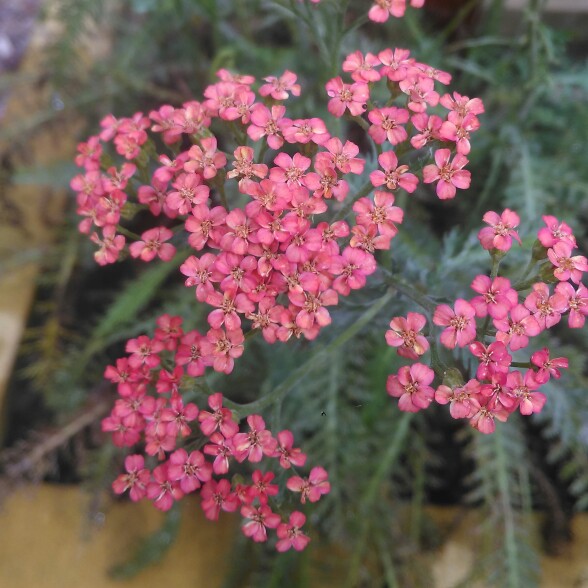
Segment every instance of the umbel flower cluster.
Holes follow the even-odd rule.
[[[220,393],[209,393],[207,408],[194,405],[194,389],[206,389],[206,370],[229,374],[244,351],[247,337],[259,331],[268,345],[302,337],[312,340],[331,322],[330,308],[362,286],[378,268],[378,251],[389,249],[404,215],[395,202],[398,192],[413,193],[420,183],[431,184],[440,200],[450,199],[470,185],[467,154],[484,108],[481,100],[441,90],[452,81],[449,74],[417,61],[404,49],[385,49],[377,54],[354,52],[344,60],[343,75],[327,81],[328,112],[354,121],[364,129],[378,155],[378,165],[361,188],[353,190],[353,177],[367,172],[359,147],[345,137],[332,136],[321,118],[289,118],[284,102],[302,93],[295,73],[288,71],[257,84],[253,77],[219,70],[219,81],[205,88],[203,99],[122,118],[104,117],[100,134],[79,145],[76,164],[84,170],[71,181],[82,220],[79,227],[97,246],[94,259],[103,266],[125,257],[176,264],[199,303],[209,307],[206,330],[184,328],[183,317],[162,315],[152,337],[145,335],[127,341],[126,356],[107,368],[105,376],[117,386],[119,398],[103,424],[116,445],[136,451],[125,459],[126,472],[112,484],[117,494],[129,490],[132,501],[147,498],[164,511],[188,493],[199,492],[206,517],[216,519],[221,511],[241,511],[244,533],[255,541],[267,541],[267,529],[277,529],[277,550],[304,549],[310,538],[301,530],[306,516],[298,510],[282,515],[288,491],[300,494],[300,503],[315,502],[330,490],[327,471],[317,465],[302,473],[306,460],[289,430],[269,432],[261,415],[250,414],[242,429]],[[539,410],[544,400],[536,388],[565,364],[543,352],[533,355],[534,371],[508,373],[512,352],[568,311],[572,327],[583,323],[588,302],[584,285],[574,290],[567,278],[578,284],[587,260],[570,256],[574,242],[565,225],[549,217],[541,238],[560,284],[553,295],[539,282],[522,304],[506,278],[479,276],[472,286],[479,296],[435,309],[432,323],[445,327],[440,342],[450,348],[469,345],[481,364],[477,379],[460,386],[446,382],[433,391],[434,370],[420,362],[404,368],[387,382],[390,395],[400,397],[400,409],[416,411],[435,400],[451,404],[452,415],[469,419],[479,430],[489,433],[495,420],[520,407],[524,415]],[[435,333],[420,334],[427,317],[411,312],[407,318],[395,317],[386,338],[405,358],[418,359],[426,352]],[[488,212],[484,219],[491,226],[480,233],[481,244],[496,258],[510,246],[519,218],[507,210],[502,216]],[[128,229],[137,213],[145,229],[139,236]],[[405,2],[376,2],[377,11],[397,7]],[[264,465],[244,478],[244,462]],[[496,341],[487,346],[484,338],[495,334]],[[485,323],[476,331],[476,317]]]
[[[416,412],[425,408],[434,400],[443,405],[450,404],[451,417],[458,419],[469,419],[470,425],[483,433],[492,433],[495,429],[495,420],[506,421],[509,415],[517,411],[524,415],[541,412],[547,398],[539,389],[552,378],[559,379],[563,368],[568,368],[568,358],[552,356],[547,346],[529,355],[525,351],[531,338],[556,325],[567,315],[569,328],[583,328],[588,310],[588,290],[581,281],[583,272],[588,271],[588,260],[582,255],[573,255],[576,242],[570,227],[552,216],[543,216],[545,226],[539,229],[528,270],[533,276],[514,284],[507,278],[498,275],[498,264],[512,245],[513,239],[521,243],[516,230],[520,219],[515,212],[507,209],[500,215],[491,211],[484,214],[484,220],[489,226],[480,230],[478,237],[482,247],[490,251],[493,261],[491,276],[479,275],[472,280],[471,288],[476,295],[469,300],[457,299],[453,307],[443,304],[435,307],[431,322],[442,329],[439,342],[448,349],[467,348],[478,364],[475,377],[464,383],[460,373],[454,369],[446,371],[437,363],[433,368],[418,362],[401,368],[397,374],[389,376],[386,389],[390,395],[398,398],[401,411]],[[385,340],[402,356],[415,361],[429,350],[429,342],[421,333],[428,319],[421,313],[408,313],[408,317],[394,317]],[[436,376],[435,367],[442,382],[436,389],[430,386]],[[512,361],[516,352],[523,361]],[[527,368],[522,372],[513,367]],[[527,295],[520,294],[531,289]]]

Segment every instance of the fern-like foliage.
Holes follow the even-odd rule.
[[[471,454],[477,465],[471,479],[473,488],[468,499],[477,504],[482,503],[485,514],[480,530],[482,558],[477,561],[472,579],[482,573],[487,584],[500,587],[517,588],[537,586],[540,572],[536,541],[532,540],[536,532],[530,515],[532,506],[529,464],[525,441],[518,422],[513,419],[504,426],[499,426],[492,436],[473,435],[470,446]]]

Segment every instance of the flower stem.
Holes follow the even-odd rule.
[[[393,293],[389,291],[378,300],[363,314],[337,337],[325,346],[316,350],[310,358],[292,373],[268,394],[248,404],[239,404],[224,398],[224,405],[233,411],[239,419],[258,412],[280,400],[303,378],[314,369],[333,351],[347,342],[375,318],[380,311],[393,297]]]
[[[339,210],[332,220],[333,223],[346,217],[352,209],[353,205],[360,199],[368,195],[372,191],[374,187],[370,180],[365,182],[354,196],[346,202],[344,207]]]
[[[393,275],[387,269],[381,268],[385,275],[385,279],[388,284],[418,304],[430,313],[434,313],[437,305],[432,299],[416,290],[413,286],[400,278]]]
[[[357,540],[352,556],[346,585],[350,588],[357,586],[361,560],[367,544],[371,524],[374,519],[373,513],[376,500],[379,495],[378,491],[383,481],[390,473],[402,450],[414,413],[404,413],[400,418],[395,429],[391,440],[380,459],[378,467],[371,478],[368,485],[359,502],[363,512],[362,521]]]

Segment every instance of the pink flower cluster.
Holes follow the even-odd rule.
[[[280,77],[267,77],[258,92],[274,102],[258,103],[251,76],[236,76],[221,69],[219,82],[206,88],[204,102],[187,102],[180,109],[165,105],[145,117],[139,113],[128,119],[104,118],[102,133],[80,146],[76,162],[86,170],[70,182],[77,193],[81,232],[89,233],[100,249],[94,254],[99,264],[116,262],[127,241],[118,228],[122,213],[137,207],[149,211],[159,225],[146,230],[128,248],[130,255],[147,262],[157,259],[170,262],[182,237],[200,255],[192,255],[180,266],[188,287],[195,287],[196,299],[215,308],[208,315],[209,333],[194,336],[195,344],[202,347],[202,363],[229,374],[235,358],[242,354],[243,320],[251,321],[252,328],[261,330],[267,342],[285,341],[293,336],[313,339],[331,320],[328,308],[363,285],[376,268],[374,250],[388,249],[404,214],[394,203],[396,190],[415,191],[418,180],[390,149],[379,156],[380,170],[372,171],[370,181],[377,190],[373,200],[366,196],[354,202],[355,223],[319,221],[328,208],[328,201],[342,201],[350,193],[346,175],[363,173],[364,163],[356,144],[329,135],[325,122],[317,118],[289,119],[280,101],[301,92],[294,73],[287,71]],[[342,67],[365,80],[385,75],[413,87],[409,107],[418,110],[421,123],[427,128],[428,116],[418,108],[414,85],[432,85],[434,77],[447,83],[449,76],[412,60],[404,50],[386,50],[378,57],[379,72],[349,65],[362,59],[360,53],[349,56]],[[395,145],[408,137],[401,123],[410,120],[408,110],[392,107],[370,111],[370,134],[379,144],[387,139]],[[154,152],[154,144],[148,129],[177,151],[175,155],[159,154],[149,185],[140,183],[135,176],[146,176],[145,155]],[[239,127],[232,156],[218,149],[218,141],[209,128],[214,120]],[[482,111],[481,102],[456,95],[444,97],[457,118]],[[99,171],[104,142],[112,141],[117,152],[127,160],[121,167]],[[265,143],[261,150],[277,150],[269,167],[244,140],[246,134],[251,141]],[[226,194],[247,199],[244,205],[229,209]],[[419,146],[433,139],[445,140],[440,134],[430,134]],[[178,151],[186,136],[195,144]],[[280,151],[286,143],[299,152]],[[460,170],[451,176],[454,184],[462,174]],[[196,367],[190,375],[199,375]]]
[[[302,550],[310,539],[301,529],[306,516],[295,510],[286,522],[272,510],[271,501],[278,493],[280,487],[273,483],[275,472],[254,470],[249,483],[237,483],[224,476],[229,474],[232,463],[249,462],[256,465],[262,461],[277,463],[283,469],[305,466],[306,456],[294,444],[293,434],[285,429],[274,436],[266,427],[263,418],[257,414],[247,417],[248,430],[241,431],[230,410],[223,406],[223,394],[217,393],[208,396],[208,410],[199,410],[195,404],[185,401],[181,392],[183,378],[193,364],[192,332],[184,333],[181,318],[163,314],[152,339],[142,336],[127,342],[127,356],[116,361],[116,365],[107,367],[104,376],[116,385],[119,396],[110,415],[102,423],[102,430],[112,432],[114,445],[131,447],[144,442],[145,453],[160,463],[151,469],[146,468],[144,455],[130,454],[125,461],[126,473],[119,476],[112,485],[117,494],[128,490],[133,501],[148,497],[158,509],[165,511],[185,495],[198,491],[205,516],[216,521],[221,510],[231,512],[239,509],[244,519],[243,533],[255,541],[267,541],[267,528],[277,530],[277,551]],[[300,503],[315,502],[330,490],[327,472],[321,467],[313,467],[308,477],[292,476],[286,482],[286,489],[300,494]],[[199,448],[189,452],[178,445],[189,440],[197,440]],[[199,430],[193,427],[197,421]]]
[[[369,53],[364,56],[360,51],[349,54],[343,64],[342,69],[350,74],[353,83],[345,83],[341,77],[334,78],[326,84],[327,93],[330,98],[328,105],[329,112],[338,118],[347,112],[352,116],[362,116],[365,112],[370,123],[368,133],[378,146],[388,142],[394,147],[409,139],[413,149],[421,149],[433,141],[448,145],[434,151],[434,163],[425,166],[422,171],[424,183],[436,183],[436,194],[441,199],[450,199],[455,197],[457,189],[467,189],[471,180],[471,173],[464,169],[469,160],[465,157],[470,151],[470,135],[480,127],[477,115],[485,111],[480,98],[471,99],[457,93],[440,95],[435,89],[435,82],[445,85],[452,79],[449,74],[417,61],[404,49],[385,49],[377,55]],[[394,150],[386,150],[379,155],[378,161],[383,171],[375,171],[369,176],[375,187],[383,186],[392,191],[400,187],[410,193],[414,192],[419,181],[416,175],[410,172],[407,164],[399,165],[398,158]],[[374,84],[380,81],[385,82],[393,98],[398,97],[394,104],[381,107],[371,104],[370,97]],[[427,109],[440,104],[448,110],[447,119],[427,114]],[[410,140],[406,128],[409,123],[412,133]]]
[[[376,268],[375,250],[389,249],[404,215],[395,202],[396,191],[414,192],[419,180],[390,148],[378,157],[382,170],[374,170],[367,185],[353,199],[351,221],[321,218],[330,208],[340,210],[350,191],[349,176],[363,174],[365,165],[357,144],[331,136],[324,121],[318,118],[290,119],[283,101],[302,92],[294,72],[265,78],[256,93],[253,78],[219,70],[219,81],[206,88],[203,102],[193,101],[119,119],[108,115],[102,122],[102,133],[79,145],[76,163],[84,170],[70,182],[77,195],[78,212],[83,218],[78,228],[97,244],[96,261],[101,265],[113,263],[126,253],[145,262],[174,260],[179,246],[192,249],[179,268],[199,303],[209,304],[208,331],[183,330],[181,317],[160,316],[153,338],[143,335],[127,341],[127,356],[106,369],[106,377],[117,385],[119,397],[103,425],[117,446],[132,447],[143,442],[148,460],[161,462],[150,471],[139,453],[127,457],[126,472],[114,484],[115,492],[129,490],[133,501],[146,496],[164,511],[185,494],[199,490],[206,517],[217,518],[220,510],[240,510],[246,521],[243,532],[257,541],[266,541],[268,528],[277,528],[277,550],[302,549],[309,539],[301,530],[305,516],[296,510],[285,522],[271,510],[270,501],[278,492],[273,472],[254,471],[250,484],[233,484],[226,478],[231,462],[278,460],[281,467],[302,466],[305,460],[288,430],[272,435],[259,414],[248,417],[249,430],[241,433],[218,393],[209,397],[209,411],[201,411],[180,392],[185,378],[203,377],[207,368],[229,374],[244,350],[245,331],[259,330],[266,342],[288,341],[292,336],[313,339],[331,320],[328,308],[363,285]],[[462,165],[459,141],[446,129],[484,110],[480,101],[456,95],[443,97],[450,111],[447,121],[425,114],[426,104],[435,102],[434,79],[447,84],[449,75],[414,61],[405,50],[383,51],[372,66],[359,53],[348,57],[344,65],[355,81],[356,99],[369,101],[369,84],[382,78],[398,82],[408,96],[408,107],[371,108],[369,134],[378,146],[388,141],[395,146],[409,138],[403,126],[409,122],[420,132],[410,139],[414,149],[435,141],[459,151],[451,165]],[[326,470],[315,466],[307,477],[293,476],[286,482],[287,489],[301,494],[301,502],[314,502],[330,490]],[[429,343],[417,335],[414,342],[403,338],[406,357],[424,354]],[[139,236],[122,226],[140,210],[146,227]],[[466,172],[460,169],[441,174],[462,188]],[[338,116],[347,108],[356,116],[365,110],[349,101],[335,112]],[[181,446],[198,435],[202,449],[189,452]],[[111,165],[108,143],[123,160],[119,167]],[[344,98],[346,85],[338,79],[327,83],[328,92],[340,87]]]
[[[569,367],[565,357],[552,358],[547,347],[526,356],[527,361],[516,363],[528,367],[527,371],[510,370],[514,352],[526,348],[531,338],[559,323],[563,315],[567,315],[569,328],[582,328],[588,313],[588,290],[581,282],[582,272],[588,271],[587,259],[582,256],[571,256],[575,241],[569,226],[550,216],[545,216],[545,227],[538,232],[538,242],[544,247],[553,280],[559,283],[553,288],[543,281],[534,282],[527,296],[521,296],[506,277],[477,275],[470,286],[478,295],[469,300],[458,299],[453,308],[445,304],[437,306],[432,318],[434,324],[443,328],[439,340],[446,348],[467,347],[479,364],[474,378],[464,384],[443,381],[435,390],[431,385],[435,377],[435,371],[422,363],[402,367],[396,375],[389,376],[387,386],[389,395],[399,398],[399,409],[413,413],[425,408],[434,400],[441,404],[450,404],[450,413],[455,418],[467,418],[472,426],[484,434],[495,431],[495,419],[505,422],[509,415],[517,410],[524,415],[541,412],[547,398],[538,389],[551,378],[560,378],[560,369]],[[428,350],[429,342],[421,332],[427,323],[426,316],[410,312],[407,317],[395,317],[390,324],[391,329],[386,334],[387,344],[397,347],[399,355],[416,360]],[[500,215],[494,212],[485,213],[484,220],[491,226],[481,230],[479,237],[483,247],[492,250],[507,251],[513,239],[521,241],[514,229],[520,221],[515,213],[507,209]],[[493,336],[493,342],[484,341],[487,335]],[[490,320],[494,328],[489,330]],[[522,284],[523,291],[529,286]]]

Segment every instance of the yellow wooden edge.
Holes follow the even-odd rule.
[[[238,515],[221,514],[220,522],[211,522],[204,518],[197,499],[190,497],[182,500],[182,523],[178,539],[172,546],[163,561],[147,569],[131,580],[113,581],[106,571],[129,556],[140,540],[158,528],[164,519],[148,500],[135,504],[125,501],[115,501],[94,521],[87,520],[88,496],[78,487],[43,484],[36,487],[28,487],[9,497],[0,513],[0,586],[5,588],[159,588],[166,586],[177,588],[218,588],[231,565],[230,552],[240,519]],[[475,547],[482,523],[478,512],[460,510],[450,507],[429,507],[426,512],[440,528],[452,529],[447,540],[439,550],[422,555],[432,567],[435,584],[430,588],[449,588],[465,578],[476,559]],[[588,588],[588,513],[575,516],[572,524],[573,540],[559,557],[542,556],[541,588]],[[314,560],[324,559],[323,572],[312,579],[312,588],[339,587],[349,559],[339,553],[332,557],[324,547],[313,543]],[[483,582],[467,588],[484,588]]]
[[[54,229],[61,221],[64,205],[67,195],[66,191],[32,184],[7,186],[7,193],[3,195],[11,209],[15,211],[19,221],[0,220],[0,341],[0,412],[5,419],[5,393],[34,295],[36,278],[39,267],[36,262],[11,263],[12,255],[25,256],[27,252],[41,251],[50,245],[54,238]],[[76,137],[80,127],[79,122],[65,116],[59,119],[59,124],[41,126],[34,134],[24,149],[14,147],[18,140],[0,140],[0,155],[9,157],[14,168],[50,168],[53,163],[72,160],[76,150]],[[48,88],[35,83],[16,88],[10,97],[1,124],[4,129],[16,128],[32,116],[50,107],[51,97]],[[57,26],[56,22],[48,20],[36,24],[29,46],[19,70],[19,74],[37,74],[41,73],[45,49]],[[3,426],[0,420],[0,442],[3,435]]]

